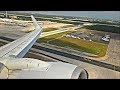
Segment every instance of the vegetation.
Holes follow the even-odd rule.
[[[36,18],[37,20],[48,21],[60,23],[70,24],[77,25],[82,24],[84,23],[78,22],[74,22],[62,20],[58,20],[50,18]]]
[[[53,22],[63,23],[76,25],[82,24],[84,24],[80,22],[76,22],[66,21],[60,20],[48,19]]]
[[[47,32],[57,30],[57,28],[45,28],[44,27],[43,32]]]
[[[20,20],[31,21],[31,17],[19,16],[17,16],[17,20]]]
[[[120,25],[120,22],[116,21],[112,22],[104,21],[89,21],[77,20],[72,20],[75,21],[86,22],[93,23],[102,24],[115,25]]]
[[[48,20],[52,22],[64,23],[68,24],[72,24],[77,25],[82,24],[84,23],[78,22],[73,22],[69,21],[57,20],[49,18],[45,19],[47,18],[44,18],[36,17],[36,20],[40,21],[40,20],[44,21],[48,21]],[[31,17],[29,16],[17,16],[18,21],[19,20],[23,20],[30,21],[31,19]]]
[[[65,25],[67,26],[62,26],[62,28],[74,27],[73,26],[75,25]]]
[[[39,43],[47,43],[47,41],[52,40],[61,36],[65,34],[73,32],[74,31],[68,31],[64,32],[56,34],[51,35],[41,38],[36,41]]]
[[[103,25],[93,25],[89,26],[85,26],[86,29],[96,30],[101,31],[110,32],[115,33],[119,33],[120,35],[120,27],[111,26]]]
[[[120,25],[120,23],[116,23],[104,21],[101,22],[97,21],[91,21],[91,23],[95,23],[102,24],[115,25]]]
[[[51,44],[63,47],[67,47],[82,51],[90,53],[97,55],[99,56],[97,57],[101,57],[105,55],[106,54],[107,46],[109,45],[105,44],[96,42],[92,42],[84,40],[80,40],[71,38],[61,37],[63,38],[56,39],[52,41],[48,42]]]
[[[73,49],[82,51],[90,53],[97,55],[99,56],[97,57],[101,57],[105,55],[106,54],[107,46],[109,45],[105,44],[96,42],[92,42],[84,40],[80,40],[72,38],[67,38],[65,37],[57,38],[65,34],[67,34],[72,32],[74,31],[67,31],[65,32],[64,32],[48,36],[41,38],[36,41],[39,43],[47,43],[49,40],[49,44],[51,44],[59,46],[69,48],[67,47],[72,48],[73,48]]]
[[[72,20],[75,21],[75,24],[76,22],[81,23],[81,24],[85,22],[90,22],[90,23],[98,23],[98,24],[108,24],[108,25],[120,25],[120,22],[117,21],[109,22],[107,20],[104,20],[104,21],[82,21],[82,20]],[[31,20],[30,16],[31,14],[30,13],[26,13],[24,12],[24,14],[18,12],[13,12],[11,13],[10,11],[8,15],[8,18],[9,18],[9,16],[12,16],[10,14],[14,14],[14,15],[17,15],[18,18],[16,18],[21,20]],[[50,20],[51,19],[52,21],[53,19],[51,19],[51,18],[55,17],[56,15],[43,15],[43,14],[33,14],[34,16],[36,16],[37,19],[39,19],[39,20]],[[5,12],[4,11],[1,11],[2,13],[0,13],[0,18],[5,18]],[[64,21],[66,18],[74,19],[71,17],[70,16],[57,16],[57,17],[63,17],[64,18]],[[45,19],[47,17],[47,18],[50,18],[50,19]],[[82,18],[82,17],[77,17],[77,18]],[[43,17],[43,18],[39,18],[39,17]],[[59,22],[59,20],[58,21]],[[22,15],[23,15],[23,16]],[[54,19],[55,20],[55,19]],[[60,21],[61,21],[61,20]],[[73,23],[74,23],[74,22]]]

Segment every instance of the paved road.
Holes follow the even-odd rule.
[[[48,32],[44,32],[41,34],[40,38],[44,37],[55,34],[64,32],[72,30],[74,30],[79,27],[74,27],[76,28],[68,29],[70,28],[64,29],[66,28],[60,28],[57,30],[52,31]]]
[[[99,61],[100,60],[102,62],[111,64],[116,66],[120,66],[120,34],[116,34],[114,32],[111,36],[110,34],[111,38],[107,49],[106,54],[104,57],[98,58],[88,57],[91,59],[93,59]]]
[[[114,35],[113,36],[110,40],[110,43],[109,44],[107,53],[108,57],[106,60],[106,61],[115,65],[120,66],[120,35],[119,34],[117,35],[118,34]]]
[[[67,30],[69,29],[65,30],[61,28],[61,29],[56,30],[48,32],[43,32],[40,37],[41,38],[51,35],[64,32],[69,31]]]

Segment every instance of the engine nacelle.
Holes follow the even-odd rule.
[[[2,60],[0,60],[0,62],[4,64],[5,69],[4,71],[8,69],[11,70],[15,71],[16,70],[20,70],[20,72],[14,72],[19,74],[16,75],[18,76],[12,75],[19,79],[86,79],[88,78],[88,74],[86,70],[85,70],[79,66],[73,65],[68,63],[58,62],[45,62],[40,60],[29,58],[16,58],[11,57],[7,58],[2,58]],[[1,72],[3,75],[4,77],[4,74],[1,70]],[[6,74],[7,78],[9,78],[8,74],[7,76]]]
[[[53,79],[88,79],[88,75],[87,71],[82,68],[79,66],[74,65],[66,63],[60,62],[54,62],[48,70],[46,76],[46,78],[50,79],[48,78]]]

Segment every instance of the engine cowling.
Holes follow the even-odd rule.
[[[3,62],[5,68],[2,70],[6,71],[5,70],[9,73],[7,70],[8,69],[15,71],[15,70],[19,70],[21,72],[16,71],[18,72],[16,72],[10,74],[18,73],[12,76],[15,76],[15,78],[22,79],[86,79],[88,78],[88,74],[87,71],[79,66],[73,65],[68,63],[58,62],[45,62],[40,60],[29,58],[15,58],[11,57],[9,58],[2,58],[4,59],[0,61]],[[6,75],[7,78],[10,78],[8,77],[10,76]],[[3,76],[5,75],[2,71]]]
[[[54,62],[48,70],[46,74],[46,78],[50,79],[48,78],[53,79],[88,79],[88,75],[87,71],[79,66],[74,65],[66,63],[60,62]]]

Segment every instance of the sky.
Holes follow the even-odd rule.
[[[21,12],[35,13],[39,14],[52,15],[57,15],[70,16],[85,17],[92,18],[103,19],[116,20],[120,20],[120,11],[23,11]]]

